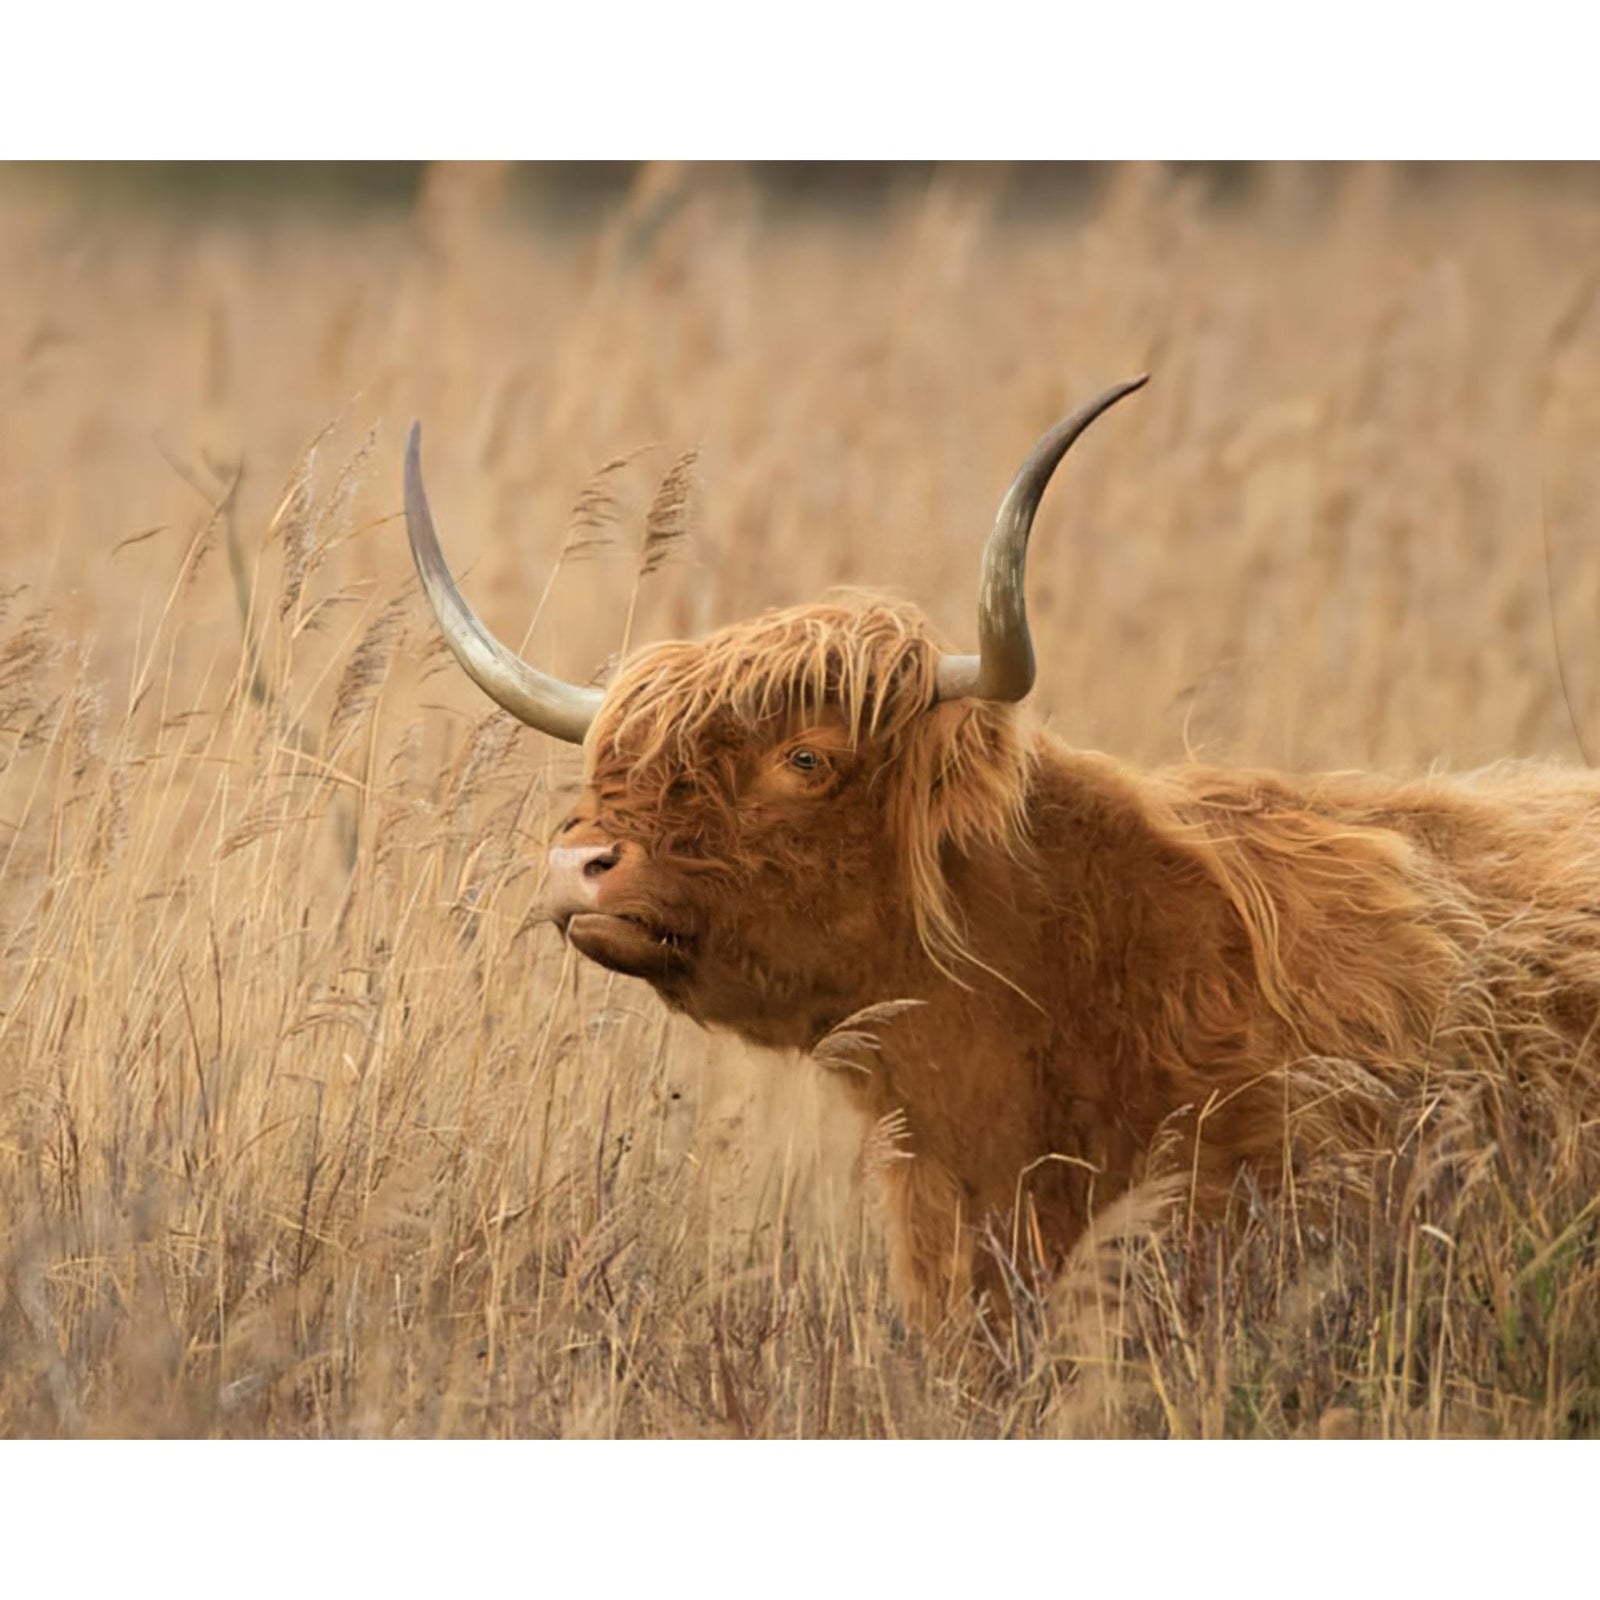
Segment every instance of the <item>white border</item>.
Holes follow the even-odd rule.
[[[462,0],[439,6],[287,0],[245,7],[154,0],[142,5],[15,6],[7,16],[0,158],[762,158],[1152,158],[1535,159],[1600,155],[1594,84],[1600,12],[1544,0],[1486,9],[1357,0],[1334,6],[1062,0],[909,6],[823,0],[796,6],[643,2],[560,6]]]
[[[1016,1592],[1179,1595],[1431,1593],[1542,1593],[1553,1579],[1588,1587],[1592,1485],[1586,1462],[1541,1445],[809,1444],[113,1444],[0,1444],[11,1593],[213,1588],[230,1595],[471,1593],[486,1583],[497,1593],[566,1595],[967,1596],[996,1600]]]

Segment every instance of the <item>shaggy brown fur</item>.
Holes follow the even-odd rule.
[[[929,1318],[972,1287],[1000,1289],[975,1242],[998,1218],[1007,1234],[1021,1217],[1049,1261],[1062,1260],[1092,1213],[1165,1164],[1201,1214],[1218,1210],[1243,1167],[1275,1185],[1318,1161],[1354,1164],[1427,1133],[1441,1106],[1465,1107],[1485,1139],[1508,1140],[1533,1123],[1549,1138],[1573,1138],[1598,1101],[1594,1035],[1600,1019],[1600,787],[1586,774],[1512,766],[1454,782],[1229,771],[1194,765],[1149,774],[1065,745],[1017,708],[980,702],[932,703],[937,646],[914,609],[872,602],[801,607],[639,655],[616,680],[589,736],[586,792],[561,842],[621,844],[602,888],[602,908],[661,931],[674,960],[650,978],[669,1005],[766,1046],[808,1051],[860,1010],[900,1000],[868,1025],[878,1042],[842,1074],[872,1115],[903,1113],[910,1137],[887,1175],[893,1265],[907,1304]]]

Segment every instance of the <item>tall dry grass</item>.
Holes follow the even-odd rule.
[[[958,642],[970,639],[977,553],[997,495],[1034,436],[1081,395],[1148,365],[1156,379],[1084,446],[1042,513],[1031,564],[1043,707],[1064,736],[1144,762],[1206,755],[1291,766],[1421,766],[1600,752],[1600,197],[1542,176],[1270,173],[1246,203],[1219,207],[1168,174],[1131,168],[1074,218],[1019,218],[994,172],[909,181],[870,217],[779,207],[736,172],[650,169],[600,230],[540,231],[517,221],[491,177],[439,172],[413,215],[205,217],[127,206],[32,173],[0,185],[0,1431],[31,1434],[896,1435],[1593,1433],[1600,1374],[1596,1206],[1572,1151],[1403,1150],[1378,1186],[1313,1212],[1242,1191],[1231,1226],[1206,1232],[1136,1199],[1101,1219],[1063,1285],[1037,1282],[1024,1238],[996,1223],[1020,1313],[1006,1330],[964,1321],[928,1338],[901,1326],[886,1293],[871,1194],[897,1132],[853,1125],[821,1066],[757,1057],[668,1019],[645,988],[586,967],[533,920],[546,832],[574,792],[575,756],[488,711],[434,642],[398,525],[400,437],[419,414],[446,548],[490,626],[560,672],[587,681],[618,648],[858,582],[911,592]],[[638,553],[653,515],[691,538],[648,575]]]

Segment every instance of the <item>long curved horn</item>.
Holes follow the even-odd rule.
[[[525,724],[565,741],[581,744],[604,697],[600,690],[576,687],[534,669],[494,638],[468,606],[454,583],[440,548],[423,483],[420,455],[420,422],[413,422],[407,442],[404,473],[406,520],[409,544],[421,582],[447,643],[464,670],[485,693]]]
[[[1107,409],[1148,382],[1148,373],[1111,388],[1058,424],[1035,445],[1004,497],[984,553],[979,602],[979,655],[943,655],[937,667],[936,701],[972,697],[1011,703],[1022,699],[1033,686],[1036,668],[1025,608],[1025,569],[1027,545],[1034,515],[1053,472],[1077,438]]]

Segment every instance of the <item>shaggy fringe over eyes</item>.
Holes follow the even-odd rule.
[[[871,746],[882,756],[885,815],[896,836],[918,938],[941,967],[966,956],[965,935],[946,880],[942,852],[990,845],[1017,856],[1023,848],[1032,743],[1015,708],[975,701],[934,705],[939,646],[920,613],[910,606],[863,596],[767,613],[696,641],[653,646],[625,665],[595,719],[587,747],[589,780],[615,794],[619,805],[636,814],[647,813],[687,777],[699,807],[712,800],[710,780],[730,743],[754,736],[762,746],[829,710],[842,716],[854,747]]]

